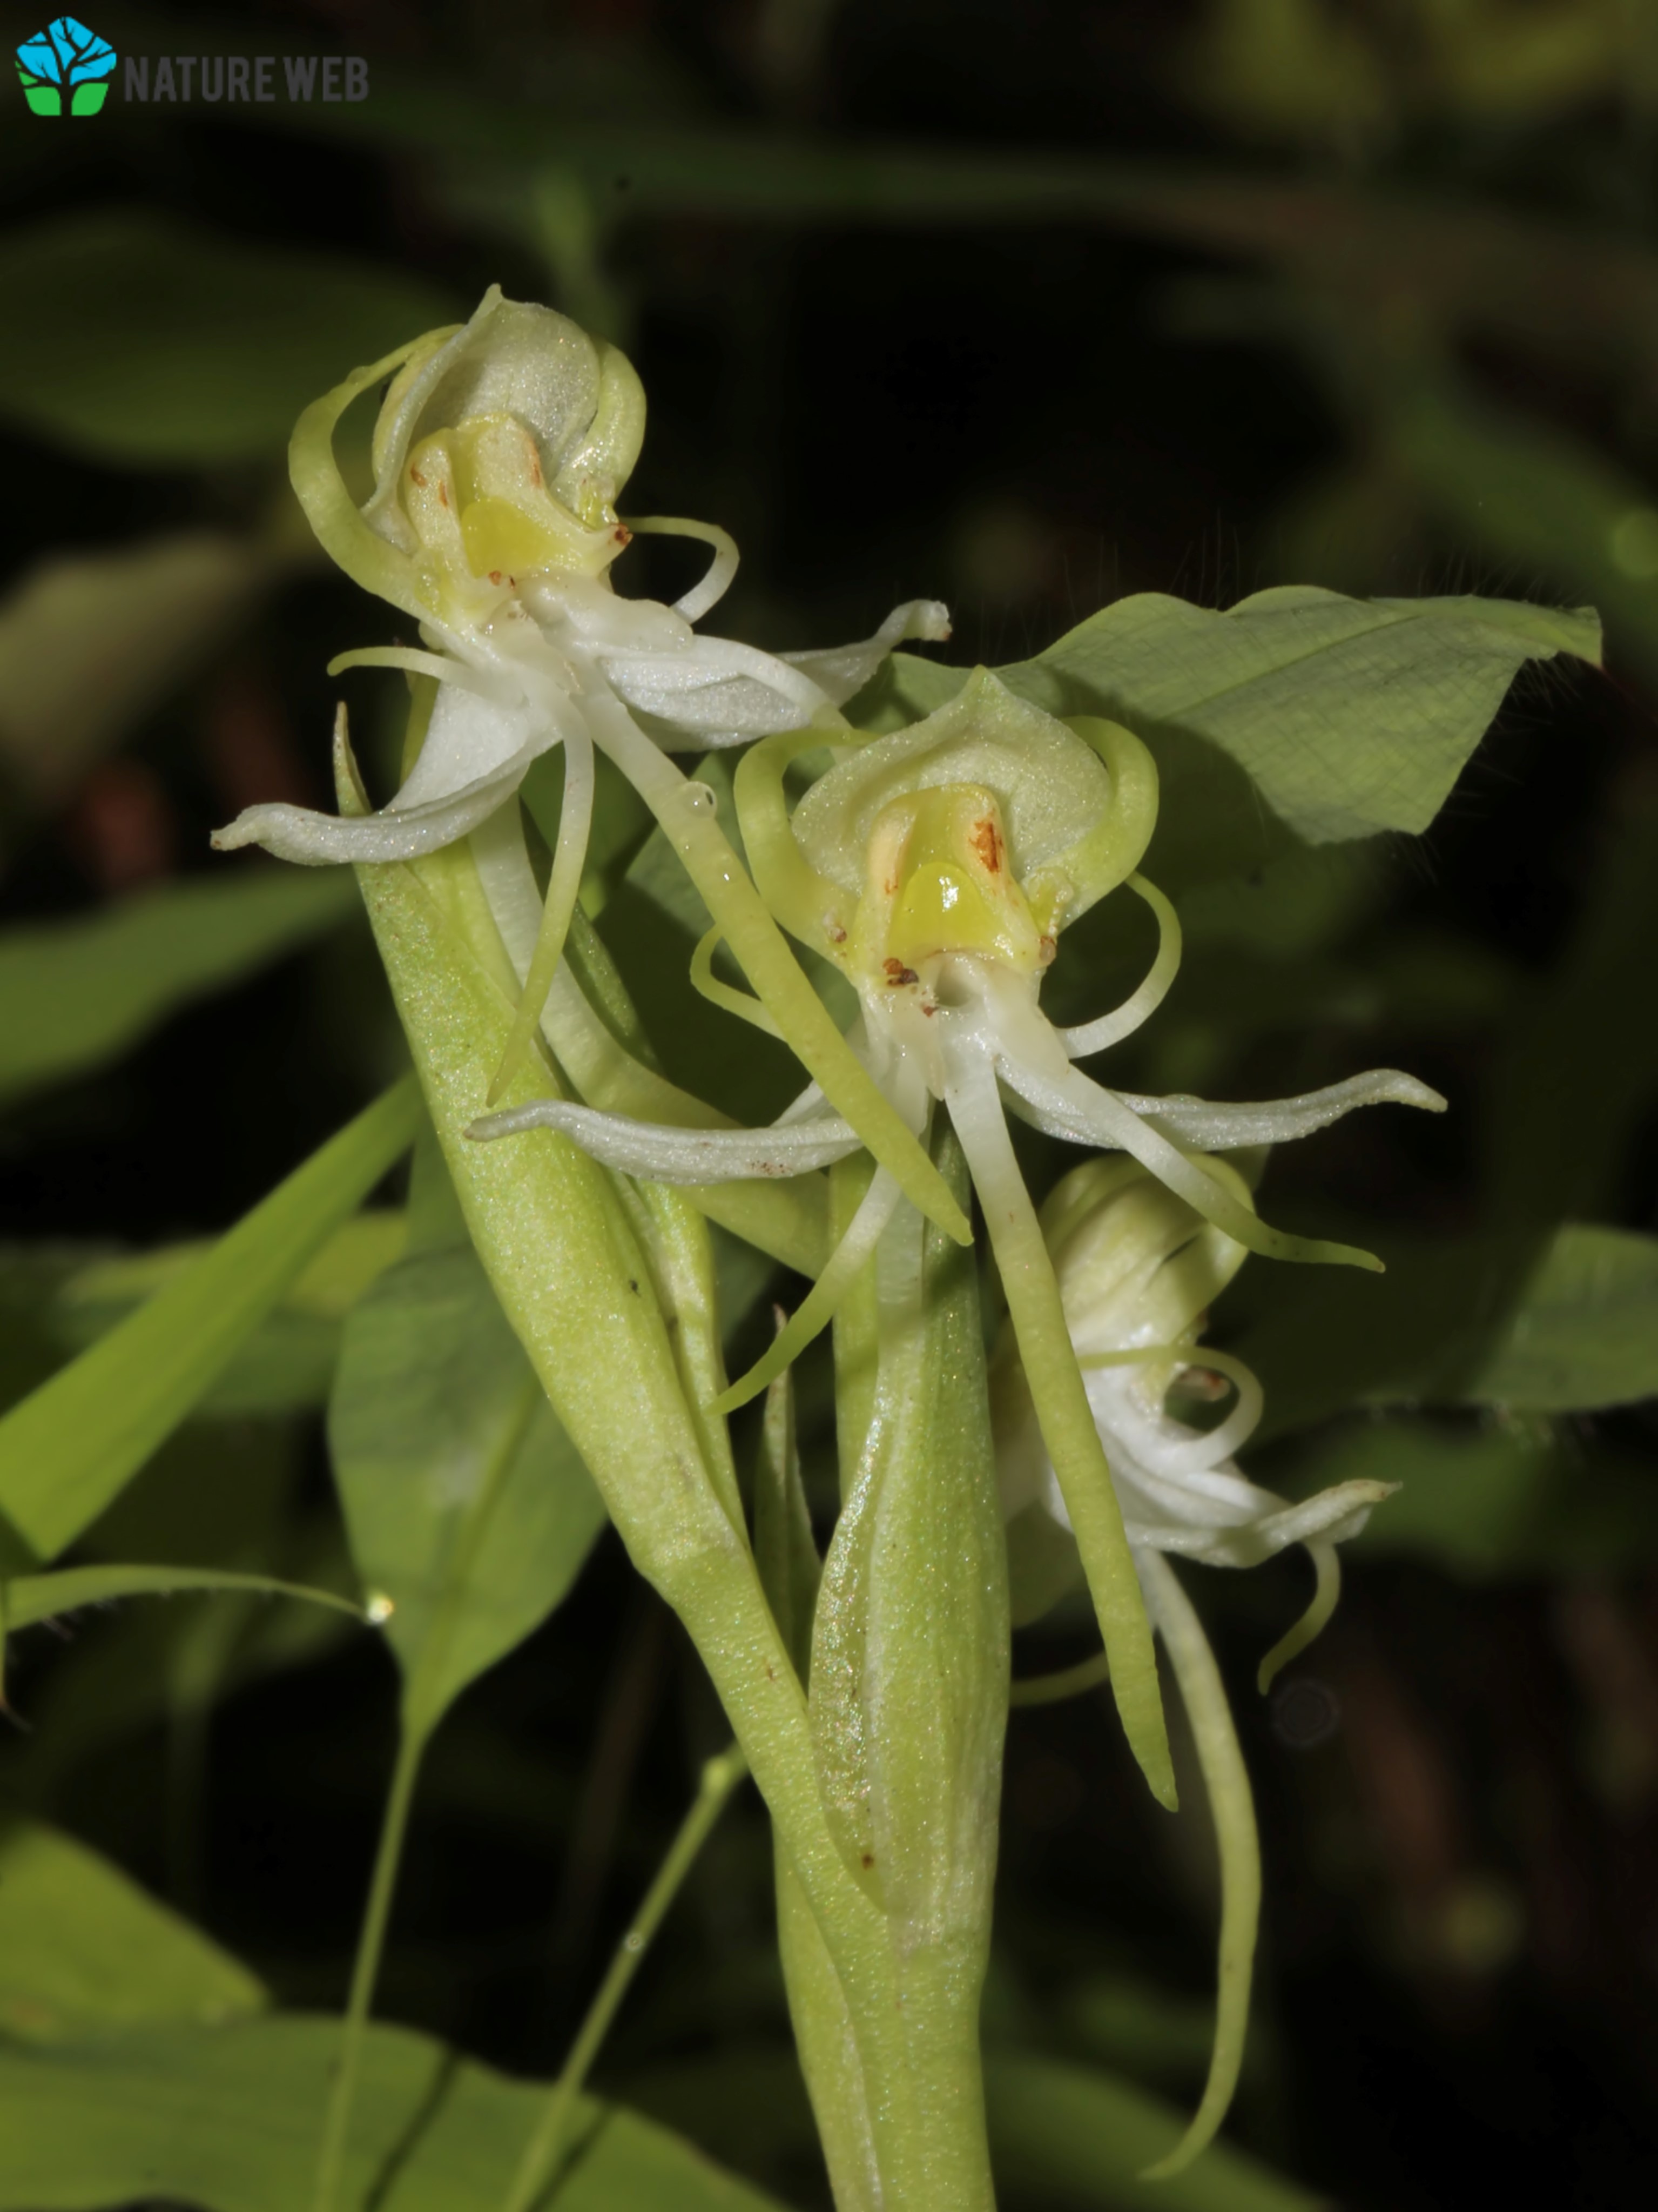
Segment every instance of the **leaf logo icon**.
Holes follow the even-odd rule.
[[[28,106],[37,114],[51,116],[85,116],[97,113],[103,107],[118,58],[110,44],[73,16],[65,15],[53,20],[46,29],[25,40],[16,50],[18,73]]]

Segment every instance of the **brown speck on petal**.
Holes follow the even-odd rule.
[[[446,509],[450,504],[446,481],[440,480],[438,488],[438,496],[440,504]]]
[[[419,488],[425,489],[428,480],[425,476],[411,463],[409,472],[411,482]]]
[[[987,872],[993,875],[1000,872],[1002,842],[994,820],[984,817],[973,825],[969,842]]]

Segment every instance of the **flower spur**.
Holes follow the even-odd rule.
[[[739,744],[768,731],[844,728],[839,709],[900,641],[948,635],[946,611],[933,600],[902,605],[862,644],[779,656],[695,630],[735,574],[738,551],[722,530],[671,517],[623,522],[615,505],[643,441],[645,396],[627,358],[550,310],[507,300],[494,288],[466,325],[432,332],[351,375],[301,417],[289,456],[294,484],[319,540],[344,571],[418,623],[422,646],[373,647],[340,656],[330,668],[396,666],[438,687],[419,756],[393,800],[377,812],[345,819],[277,802],[252,805],[213,839],[221,850],[255,843],[301,864],[404,862],[470,837],[495,924],[519,962],[524,994],[492,1097],[529,1051],[555,984],[582,872],[592,807],[595,748],[613,760],[655,813],[797,1054],[924,1209],[959,1239],[969,1232],[940,1181],[824,1014],[695,786],[671,765],[667,751]],[[608,571],[633,534],[642,531],[698,538],[714,549],[708,574],[672,606],[616,596]],[[566,766],[562,816],[544,903],[525,942],[525,886],[532,884],[514,797],[534,760],[562,745]],[[335,429],[349,403],[391,375],[372,444],[375,489],[361,509],[347,488],[334,449]]]
[[[1172,1554],[1222,1568],[1253,1567],[1295,1543],[1305,1546],[1315,1565],[1315,1594],[1305,1613],[1260,1662],[1260,1689],[1322,1630],[1340,1592],[1337,1545],[1357,1535],[1395,1485],[1350,1480],[1294,1504],[1246,1480],[1234,1462],[1261,1416],[1260,1389],[1244,1364],[1197,1343],[1210,1306],[1246,1259],[1246,1249],[1132,1159],[1089,1161],[1061,1179],[1042,1207],[1042,1228],[1059,1284],[1070,1343],[1077,1356],[1151,1620],[1165,1644],[1187,1711],[1218,1841],[1222,1887],[1217,2024],[1208,2081],[1185,2138],[1152,2172],[1167,2176],[1190,2163],[1213,2136],[1231,2102],[1244,2050],[1260,1891],[1260,1852],[1250,1788],[1228,1699],[1199,1615],[1166,1560]],[[1040,1618],[1077,1578],[1078,1563],[1066,1503],[1040,1431],[1016,1343],[1005,1330],[993,1366],[992,1401],[999,1480],[1006,1517],[1016,1622]],[[1218,1369],[1236,1394],[1232,1411],[1206,1432],[1175,1417],[1164,1402],[1184,1378]],[[1096,1667],[1069,1670],[1050,1693],[1066,1693],[1104,1677],[1104,1656]],[[1202,1163],[1248,1207],[1248,1188],[1226,1161]],[[1042,1701],[1040,1677],[1024,1701]]]
[[[1119,1094],[1083,1075],[1073,1062],[1125,1037],[1161,1003],[1179,964],[1179,925],[1168,900],[1136,872],[1157,819],[1156,768],[1140,741],[1114,723],[1050,718],[981,670],[950,703],[920,725],[846,750],[789,815],[783,779],[791,763],[824,738],[811,730],[770,737],[747,753],[736,775],[737,810],[757,887],[789,933],[838,966],[857,988],[860,1011],[848,1042],[906,1127],[919,1134],[935,1100],[948,1107],[981,1202],[1042,1435],[1098,1609],[1127,1730],[1161,1796],[1173,1796],[1139,1592],[1104,1451],[1066,1331],[1059,1288],[1011,1143],[1003,1105],[1069,1141],[1124,1152],[1239,1246],[1288,1260],[1380,1265],[1351,1248],[1292,1237],[1262,1224],[1232,1177],[1186,1149],[1266,1144],[1310,1133],[1358,1105],[1389,1100],[1440,1109],[1439,1096],[1398,1071],[1380,1070],[1297,1098],[1240,1107]],[[477,1123],[479,1138],[559,1127],[606,1163],[637,1175],[683,1182],[803,1172],[859,1150],[864,1135],[812,1085],[768,1130],[695,1133],[544,1101]],[[1066,926],[1123,884],[1153,907],[1161,946],[1146,980],[1123,1006],[1093,1022],[1060,1031],[1040,1012],[1039,987]],[[881,1164],[810,1295],[760,1362],[718,1402],[726,1410],[756,1393],[833,1316],[904,1194]],[[693,972],[709,996],[768,1028],[768,1010],[717,981],[709,964],[718,925],[699,949]]]

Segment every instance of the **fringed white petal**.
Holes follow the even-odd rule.
[[[700,1186],[745,1179],[788,1177],[829,1165],[859,1149],[862,1140],[852,1126],[836,1116],[786,1127],[750,1130],[707,1130],[646,1122],[562,1101],[539,1101],[481,1118],[468,1127],[467,1135],[478,1141],[511,1136],[543,1127],[562,1131],[602,1164],[645,1180],[684,1186]]]
[[[1261,1103],[1220,1103],[1181,1096],[1160,1097],[1118,1093],[1124,1103],[1142,1118],[1181,1142],[1208,1151],[1291,1141],[1323,1129],[1357,1108],[1387,1103],[1400,1103],[1434,1112],[1446,1111],[1446,1098],[1417,1079],[1396,1069],[1378,1069],[1357,1075],[1315,1091],[1284,1099]]]
[[[404,807],[398,803],[374,814],[349,820],[282,802],[264,802],[245,810],[231,824],[212,834],[211,844],[222,851],[258,843],[283,860],[307,866],[398,862],[416,860],[468,836],[513,795],[539,749],[525,749],[495,772],[426,805]]]
[[[1181,1520],[1156,1522],[1134,1514],[1125,1499],[1125,1522],[1134,1544],[1159,1551],[1174,1553],[1219,1568],[1249,1569],[1296,1544],[1321,1541],[1333,1545],[1350,1540],[1362,1532],[1370,1511],[1398,1486],[1375,1482],[1356,1481],[1338,1486],[1314,1498],[1230,1528],[1206,1528],[1186,1517],[1184,1498]]]
[[[1066,1062],[1060,1070],[1036,1066],[1003,1051],[996,1062],[1002,1079],[1036,1110],[1030,1116],[1038,1125],[1072,1141],[1127,1152],[1218,1229],[1248,1250],[1276,1259],[1304,1264],[1345,1264],[1380,1273],[1382,1263],[1373,1255],[1329,1241],[1291,1236],[1262,1221],[1234,1192],[1116,1093],[1094,1082]]]
[[[448,799],[519,760],[525,769],[532,759],[557,743],[563,733],[563,720],[523,699],[508,705],[456,682],[440,687],[417,761],[387,811],[404,812]]]
[[[777,658],[725,639],[695,638],[688,652],[677,654],[603,652],[596,656],[613,690],[631,708],[648,713],[684,736],[687,748],[732,744],[781,730],[805,727],[831,705],[825,693],[811,679]]]
[[[476,690],[465,672],[440,689],[419,757],[402,788],[386,808],[361,817],[343,819],[282,802],[267,802],[248,808],[210,840],[220,851],[258,843],[284,860],[309,866],[408,861],[466,837],[513,796],[535,758],[560,741],[574,708],[555,713],[549,702],[504,703]]]
[[[943,603],[926,599],[907,602],[896,608],[869,640],[836,648],[790,653],[780,657],[807,675],[837,707],[853,696],[874,676],[883,659],[906,641],[945,641],[952,634],[948,610]]]

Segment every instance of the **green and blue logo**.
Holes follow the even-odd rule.
[[[47,29],[27,40],[16,50],[18,72],[28,106],[36,114],[82,116],[97,113],[103,107],[118,58],[113,47],[73,16],[64,15],[52,21]]]

